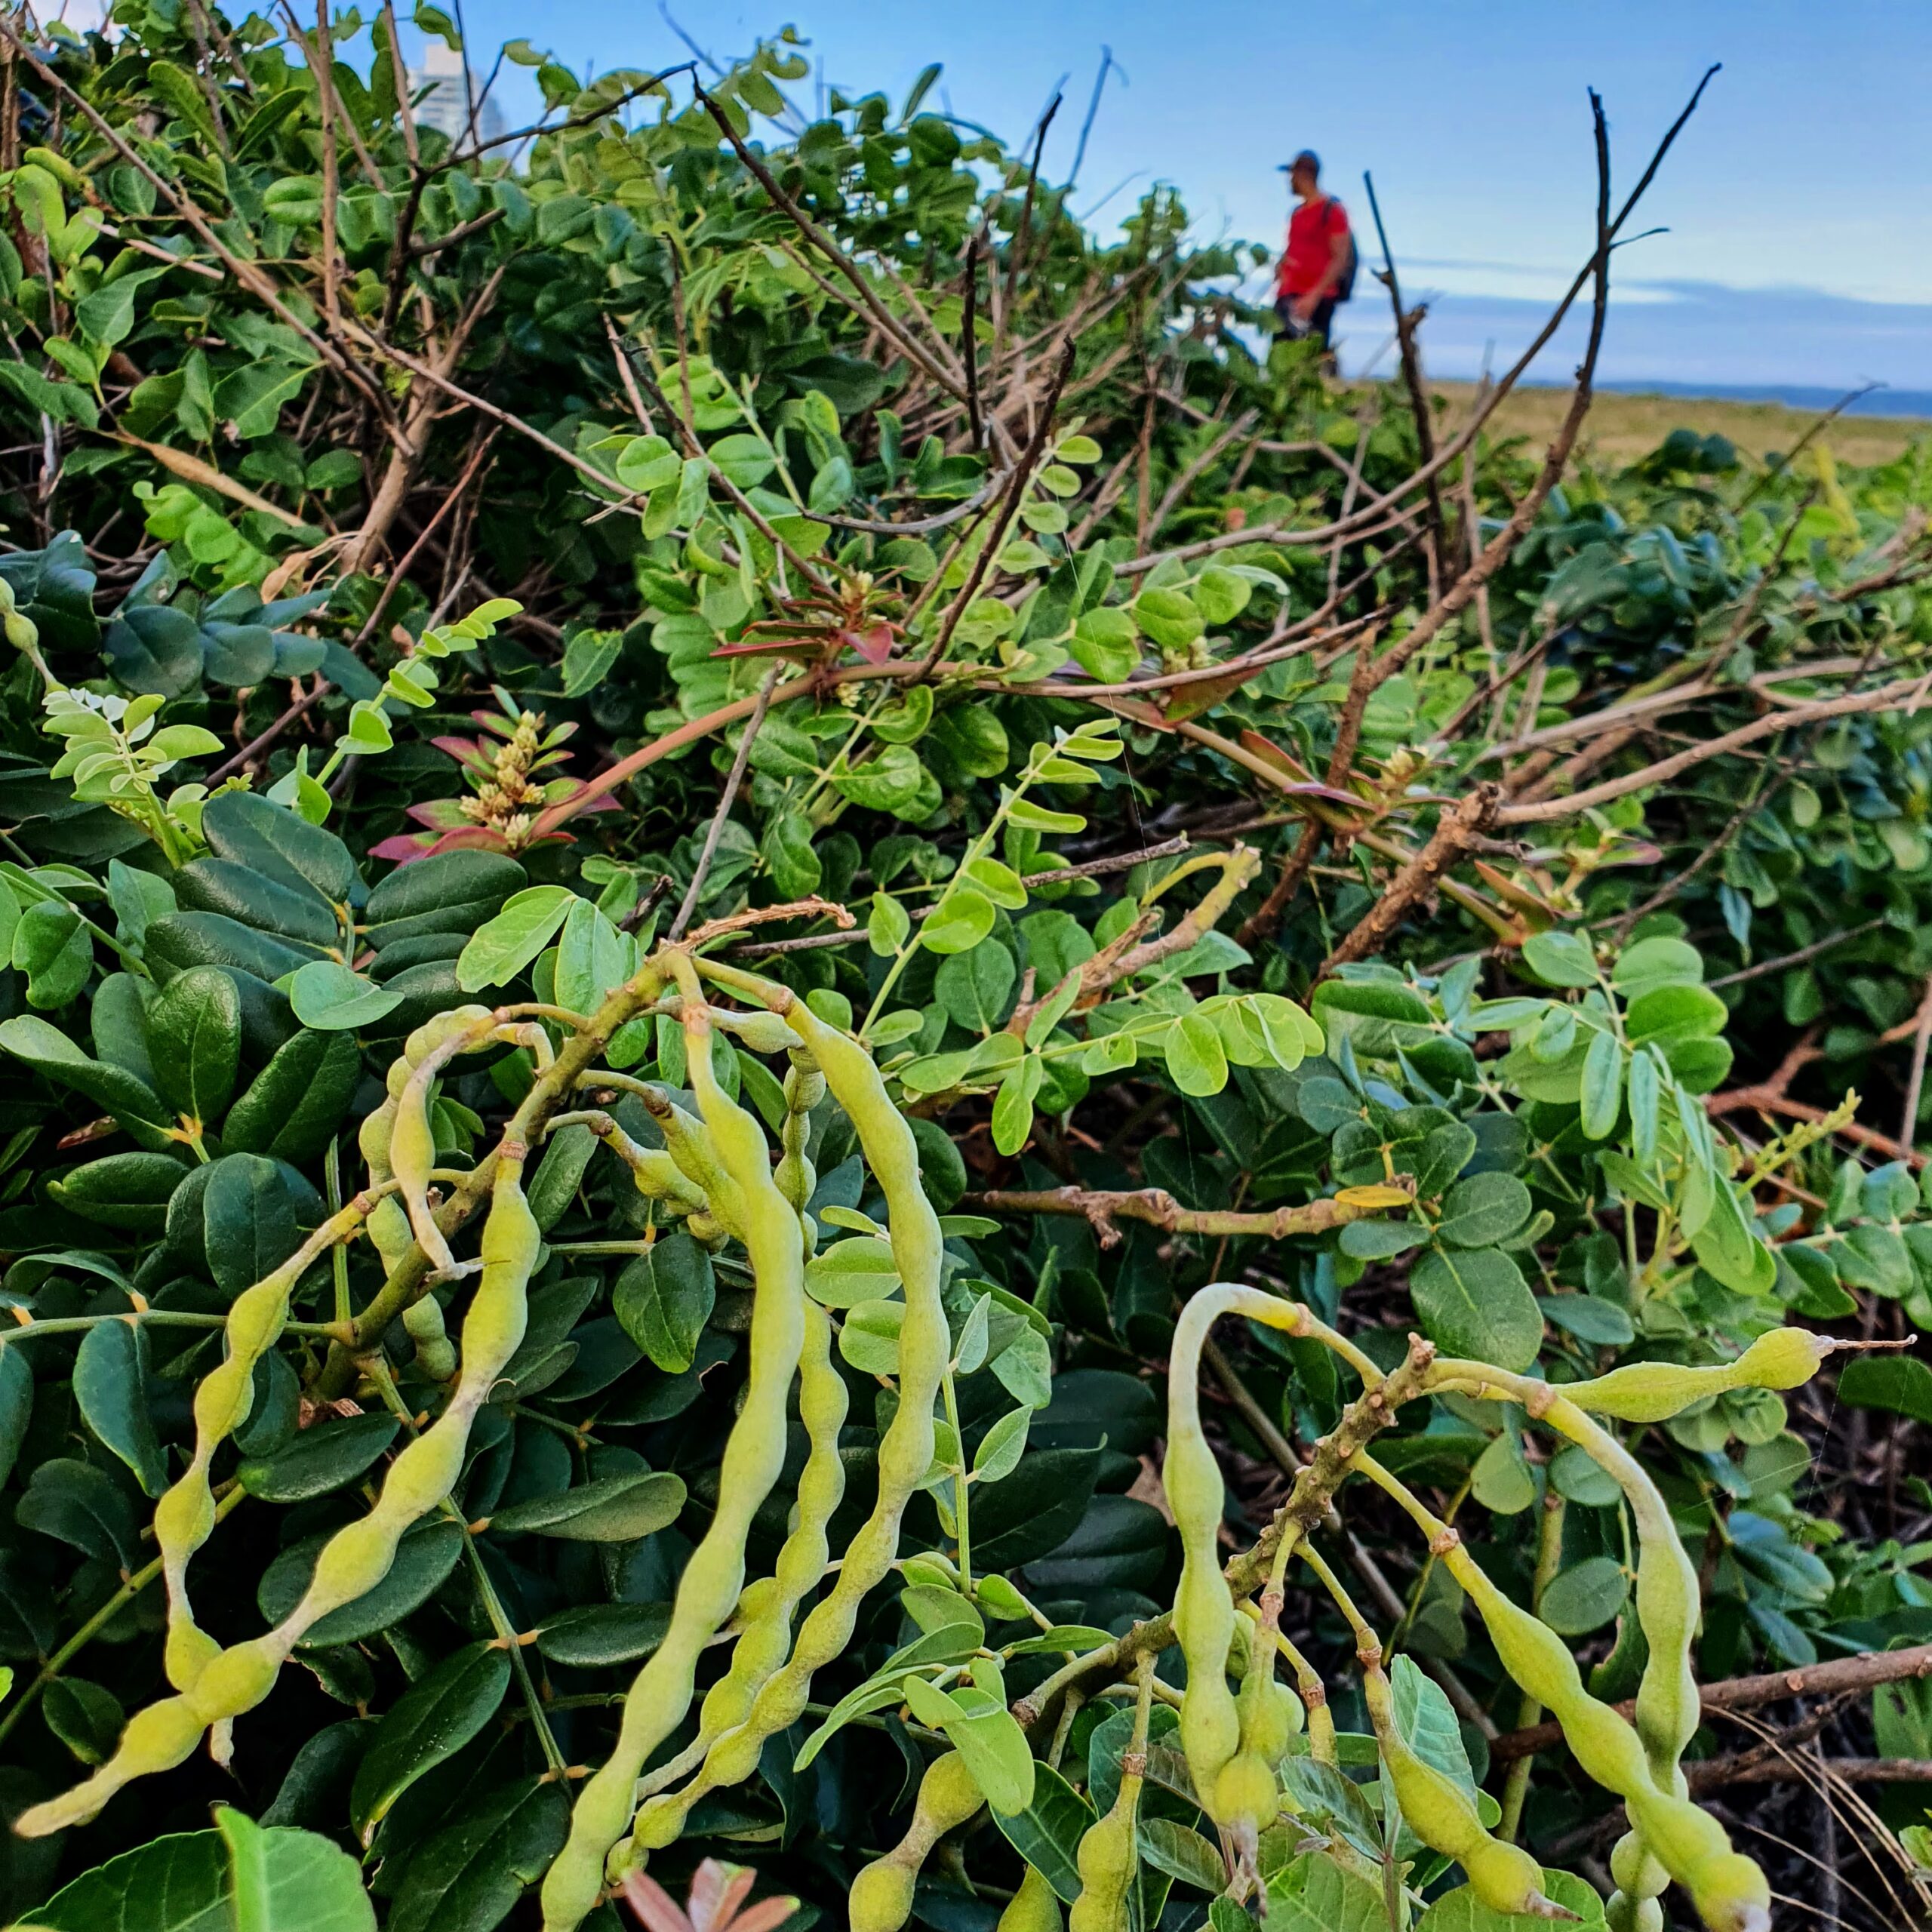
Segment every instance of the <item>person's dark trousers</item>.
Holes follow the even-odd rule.
[[[1283,337],[1294,341],[1313,337],[1319,341],[1325,352],[1330,346],[1331,329],[1337,303],[1334,297],[1324,297],[1317,303],[1312,318],[1304,323],[1294,312],[1294,298],[1283,296],[1274,305]]]

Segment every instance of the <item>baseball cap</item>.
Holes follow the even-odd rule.
[[[1318,174],[1321,165],[1318,156],[1312,150],[1305,149],[1300,152],[1291,162],[1278,165],[1277,172],[1291,173],[1297,168],[1305,164],[1311,167]]]

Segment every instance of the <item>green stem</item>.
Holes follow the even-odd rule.
[[[0,1332],[0,1346],[48,1334],[82,1333],[111,1321],[126,1321],[152,1325],[220,1329],[226,1325],[226,1315],[183,1311],[146,1309],[100,1315],[19,1321],[15,1328]],[[291,1321],[283,1324],[284,1332],[340,1341],[342,1329],[335,1323],[314,1323]]]
[[[345,1333],[352,1332],[352,1306],[351,1302],[346,1246],[338,1242],[331,1251],[334,1284],[334,1303],[337,1325]],[[332,1215],[340,1211],[342,1202],[340,1144],[339,1137],[331,1137],[325,1155],[325,1183],[328,1205]]]
[[[942,1375],[943,1398],[948,1421],[961,1460],[961,1466],[955,1475],[953,1487],[956,1539],[962,1589],[970,1595],[973,1588],[968,1476],[963,1465],[964,1454],[952,1364],[949,1362]]]
[[[523,1654],[523,1644],[490,1579],[474,1536],[454,1503],[446,1496],[438,1505],[442,1514],[459,1527],[481,1601],[500,1642],[506,1647],[550,1773],[561,1778],[566,1769],[566,1761],[556,1740]],[[413,1440],[419,1435],[413,1414],[397,1389],[386,1364],[377,1359],[369,1364],[368,1374],[385,1402]]]

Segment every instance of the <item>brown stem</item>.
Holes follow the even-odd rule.
[[[1122,1238],[1114,1223],[1119,1219],[1141,1222],[1171,1233],[1278,1240],[1322,1233],[1385,1209],[1352,1207],[1337,1199],[1321,1199],[1300,1206],[1255,1211],[1203,1210],[1186,1208],[1168,1191],[1155,1187],[1123,1191],[1093,1190],[1069,1186],[1053,1189],[991,1190],[966,1197],[969,1206],[989,1212],[1079,1216],[1089,1221],[1103,1248],[1112,1248]]]
[[[1385,265],[1378,275],[1389,292],[1402,373],[1417,433],[1418,454],[1426,470],[1435,455],[1432,420],[1417,343],[1417,331],[1426,312],[1426,306],[1410,312],[1404,310],[1398,275],[1371,174],[1364,172],[1364,186]],[[1448,572],[1444,515],[1438,475],[1431,472],[1426,484],[1430,544],[1438,582],[1446,580]]]
[[[407,580],[410,570],[445,518],[460,504],[500,432],[497,426],[491,426],[480,438],[454,485],[445,493],[408,552],[387,578],[376,605],[354,641],[358,646],[375,635],[397,586]],[[398,459],[392,454],[392,466]]]
[[[1075,345],[1070,342],[1066,346],[1039,416],[1033,436],[1014,471],[993,525],[974,561],[967,578],[946,613],[921,667],[921,676],[930,676],[945,657],[956,629],[997,558],[1032,475],[1043,455],[1051,429],[1062,387],[1075,360]]]
[[[1062,884],[1078,878],[1103,875],[1186,852],[1190,842],[1183,833],[1154,846],[1025,875],[1020,880],[1021,885],[1030,890],[1042,885]],[[832,946],[867,943],[869,935],[863,931],[812,935],[743,947],[733,955],[737,960]],[[910,915],[915,924],[929,915],[934,907],[928,906],[915,909]]]
[[[756,704],[741,738],[718,806],[710,823],[688,887],[666,937],[672,944],[681,939],[691,917],[737,794],[755,739],[764,720],[781,667],[774,664],[767,672],[758,688]]]
[[[1932,1783],[1932,1759],[1810,1757],[1791,1759],[1779,1754],[1761,1758],[1752,1753],[1687,1763],[1683,1767],[1693,1794],[1739,1783],[1809,1782],[1821,1775],[1853,1783]]]
[[[1496,822],[1503,826],[1553,822],[1607,804],[1629,793],[1662,785],[1699,764],[1800,725],[1878,710],[1912,706],[1922,700],[1932,685],[1932,675],[1896,681],[1872,691],[1777,710],[1718,737],[1705,741],[1639,771],[1563,797],[1531,804],[1515,803],[1503,806]]]
[[[1914,1147],[1928,1050],[1932,1045],[1932,978],[1928,978],[1916,1015],[1912,1060],[1897,1140],[1902,1146]]]
[[[743,164],[758,183],[772,202],[836,268],[850,285],[869,318],[893,344],[928,377],[963,403],[965,385],[947,372],[900,325],[898,320],[879,299],[871,283],[852,258],[788,195],[768,168],[737,132],[724,109],[694,78],[693,86],[697,99],[715,122]]]
[[[1342,940],[1324,963],[1318,977],[1328,977],[1337,966],[1377,954],[1414,904],[1435,888],[1445,872],[1487,832],[1500,802],[1501,787],[1486,782],[1441,816],[1436,829],[1423,849],[1396,873],[1380,893],[1371,909]]]
[[[1438,451],[1432,462],[1423,466],[1386,494],[1372,498],[1356,512],[1354,522],[1298,530],[1285,523],[1232,531],[1161,553],[1137,558],[1121,566],[1119,574],[1131,576],[1150,571],[1169,558],[1185,561],[1264,539],[1287,544],[1324,543],[1343,531],[1355,534],[1385,514],[1400,500],[1419,489],[1472,445],[1480,429],[1546,346],[1583,289],[1601,268],[1604,251],[1601,245],[1577,275],[1539,332],[1454,439]],[[1675,140],[1697,108],[1706,89],[1720,68],[1715,63],[1705,72],[1684,109],[1667,131],[1607,231],[1613,241],[1645,194]]]

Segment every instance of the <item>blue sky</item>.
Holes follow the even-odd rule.
[[[1475,374],[1491,343],[1506,361],[1587,251],[1592,181],[1587,86],[1605,96],[1620,183],[1629,182],[1708,63],[1724,64],[1644,205],[1644,225],[1669,230],[1620,253],[1621,294],[1604,358],[1607,379],[1712,387],[1844,386],[1874,379],[1908,392],[1932,389],[1932,12],[1905,0],[1331,0],[1325,8],[1226,0],[985,0],[944,7],[909,0],[672,0],[681,24],[721,59],[792,21],[826,81],[849,91],[903,91],[928,60],[946,62],[937,100],[1019,142],[1063,75],[1066,98],[1048,143],[1047,173],[1064,177],[1105,44],[1125,72],[1112,76],[1090,140],[1074,205],[1108,226],[1153,179],[1178,186],[1202,232],[1277,243],[1286,202],[1275,164],[1305,145],[1323,154],[1325,184],[1366,222],[1361,174],[1372,168],[1407,292],[1432,301],[1426,349],[1439,374]],[[465,0],[472,54],[525,35],[575,69],[670,65],[686,52],[652,0],[583,0],[551,8],[520,0]],[[1386,336],[1378,287],[1365,279],[1346,321],[1352,360],[1365,360]],[[1568,360],[1560,344],[1543,373],[1559,379]],[[504,103],[528,113],[534,91]]]

